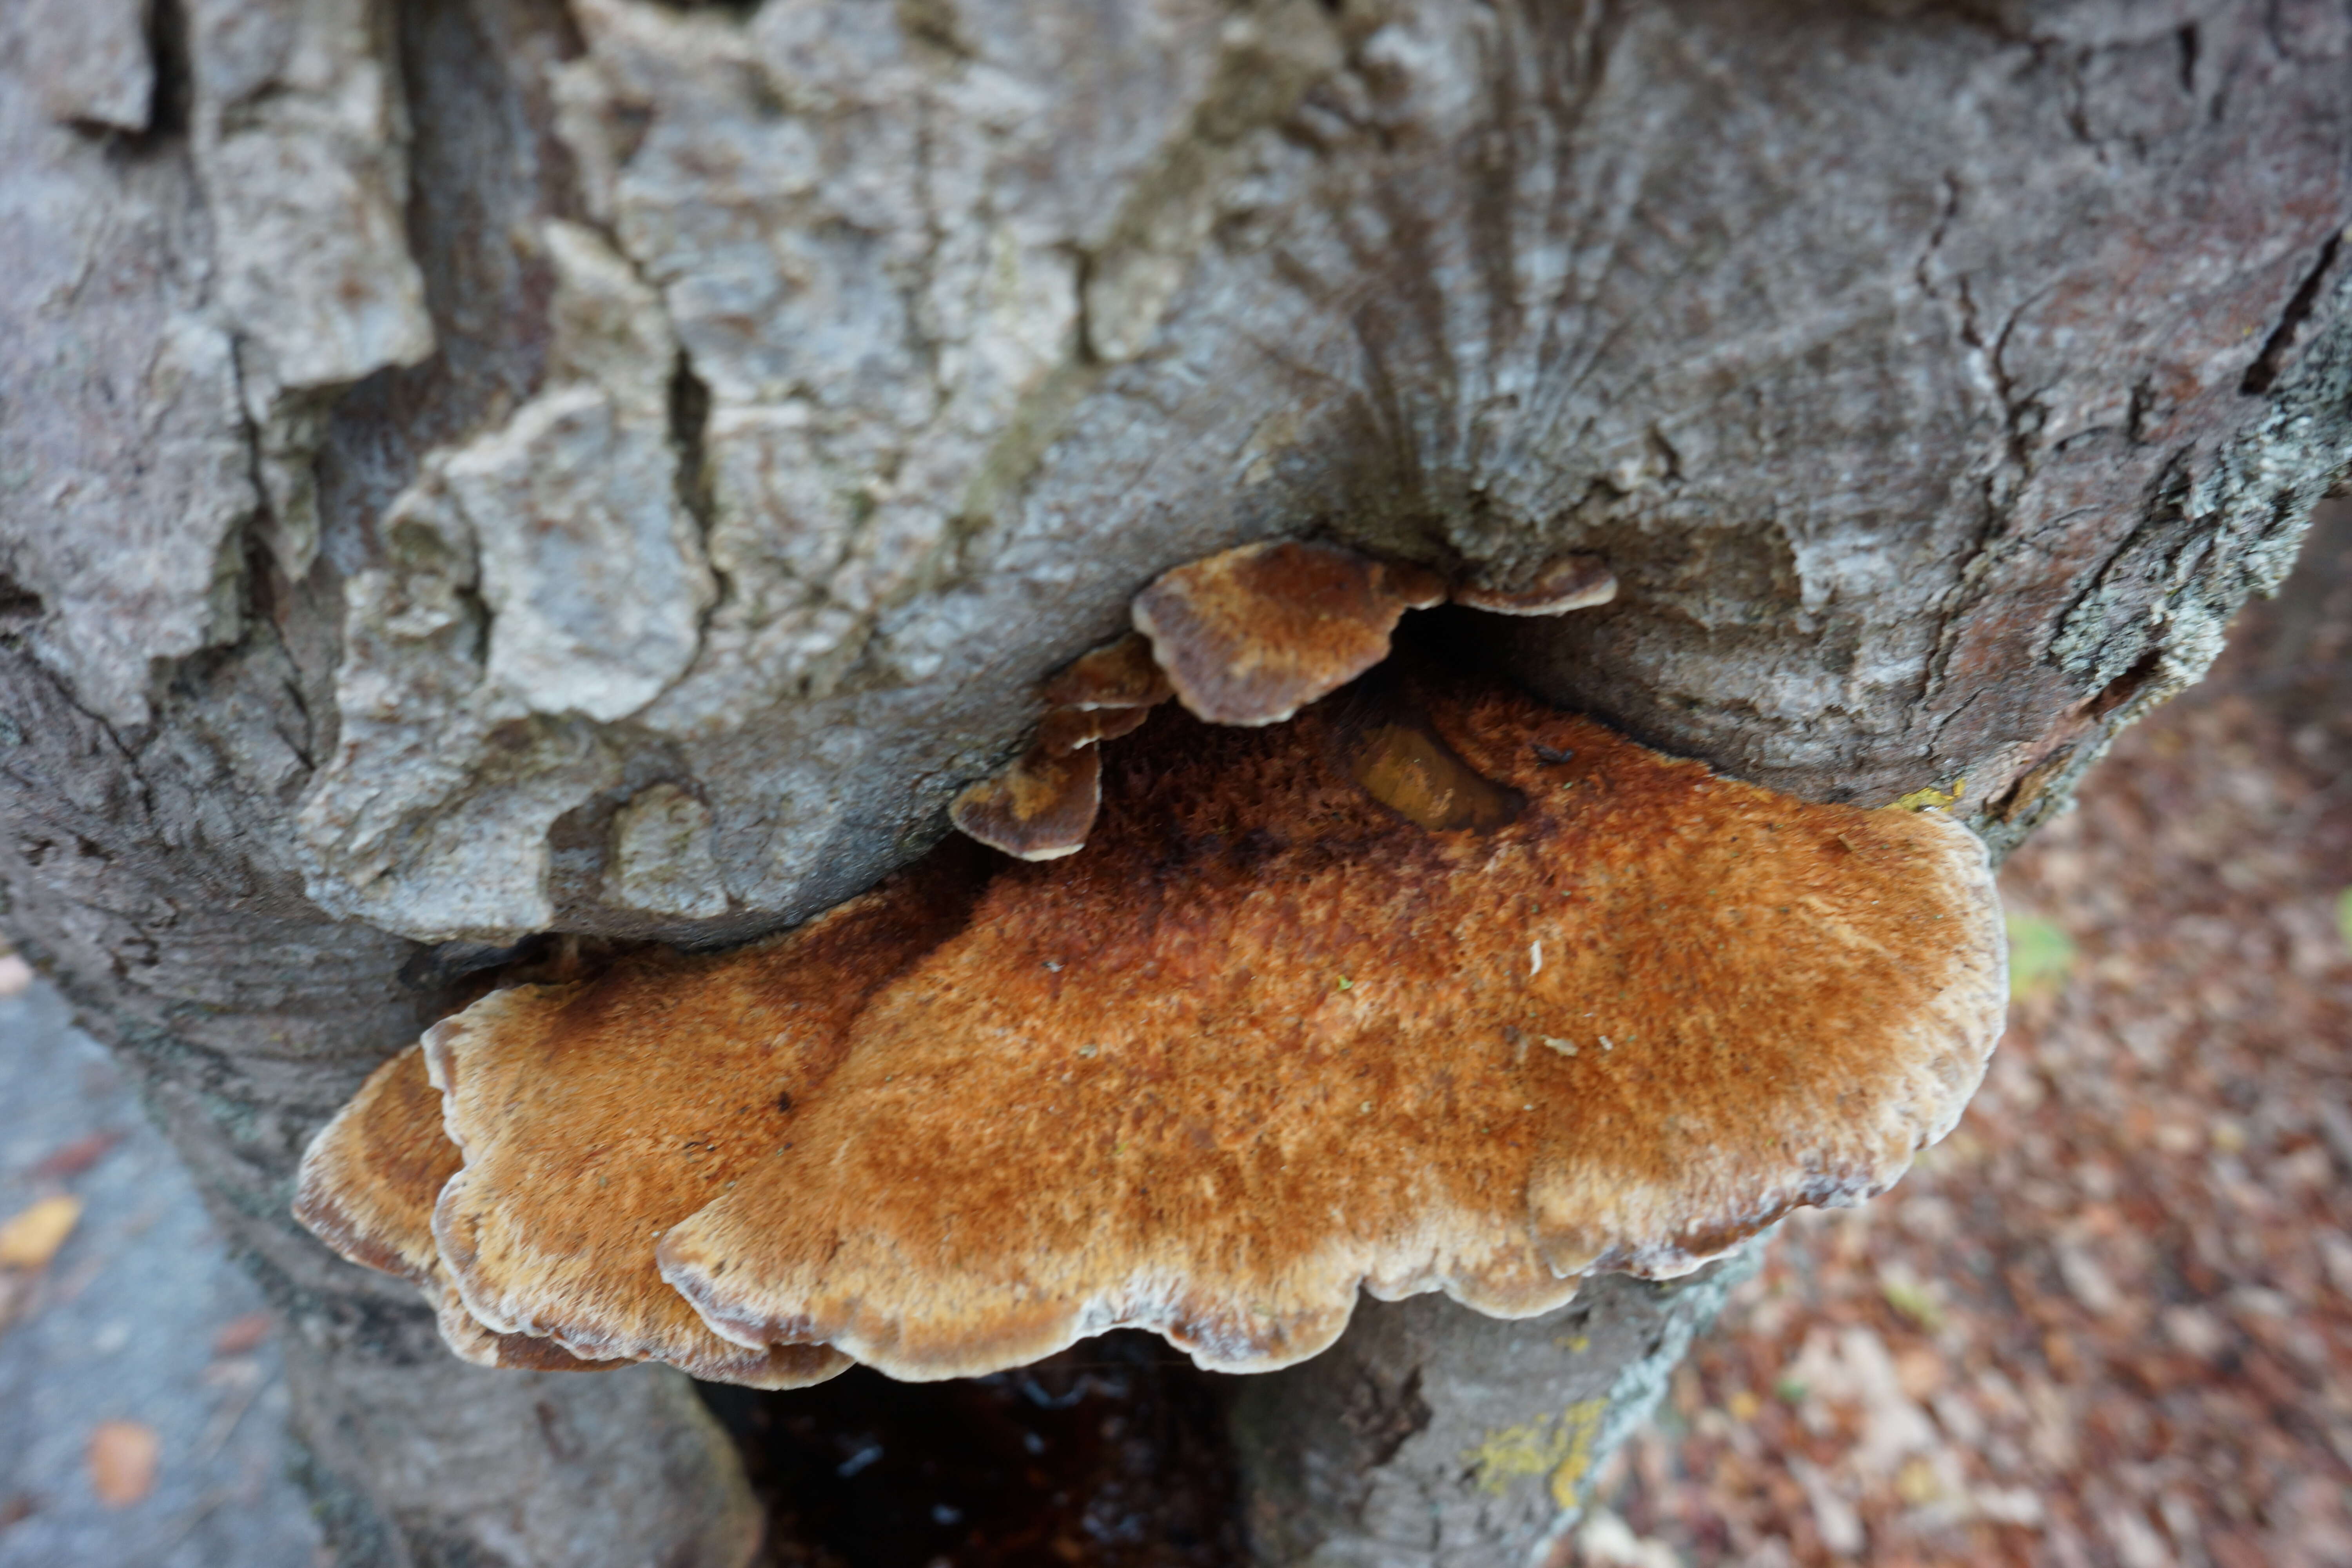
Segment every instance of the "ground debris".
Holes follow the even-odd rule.
[[[2318,538],[2299,592],[2248,616],[2215,678],[2126,735],[2066,816],[2022,848],[2002,878],[2021,957],[2011,1027],[1966,1120],[1895,1191],[1854,1212],[1801,1211],[1678,1379],[1670,1408],[1600,1477],[1594,1497],[1633,1538],[1688,1564],[2118,1564],[2125,1568],[2283,1568],[2352,1563],[2352,949],[2339,925],[2352,868],[2352,554],[2340,538]],[[1556,1563],[1619,1562],[1570,1542]]]

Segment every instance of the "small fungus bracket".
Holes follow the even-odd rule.
[[[1100,742],[1132,733],[1171,692],[1143,637],[1132,633],[1087,653],[1045,682],[1040,694],[1051,704],[1029,749],[1002,773],[967,787],[950,806],[950,822],[968,837],[1023,860],[1055,859],[1082,849],[1100,800]]]
[[[1239,547],[1170,570],[1136,596],[1132,616],[1186,710],[1211,722],[1250,727],[1277,723],[1360,675],[1388,655],[1391,632],[1405,609],[1428,607],[1444,600],[1444,582],[1424,568],[1384,563],[1341,546],[1318,542],[1287,541]]]
[[[1450,591],[1453,603],[1491,613],[1517,616],[1553,616],[1612,603],[1620,586],[1614,574],[1601,557],[1574,552],[1548,562],[1527,584],[1515,588],[1457,584]]]
[[[950,805],[950,822],[970,837],[1025,861],[1057,859],[1083,848],[1100,803],[1100,763],[1084,749],[1131,731],[1151,708],[1173,694],[1196,718],[1248,728],[1279,723],[1386,659],[1401,615],[1447,601],[1508,616],[1556,615],[1608,602],[1618,585],[1605,562],[1588,553],[1559,556],[1517,589],[1447,584],[1428,567],[1377,560],[1342,545],[1320,541],[1280,541],[1240,546],[1169,570],[1137,595],[1130,608],[1136,631],[1080,657],[1040,686],[1047,711],[1033,744],[1003,773],[967,787]],[[1435,749],[1408,725],[1394,728],[1386,752],[1368,753],[1368,775],[1386,778],[1401,811],[1437,811],[1434,795],[1416,805],[1400,804],[1445,771]],[[1473,790],[1456,775],[1455,809],[1469,810]],[[1502,810],[1497,796],[1475,811]]]

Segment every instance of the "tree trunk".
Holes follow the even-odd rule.
[[[0,877],[10,930],[138,1072],[239,1249],[288,1315],[311,1479],[351,1563],[743,1562],[758,1528],[730,1450],[674,1374],[492,1374],[447,1362],[406,1289],[337,1262],[287,1217],[293,1161],[369,1068],[456,1003],[459,977],[548,930],[717,945],[804,919],[923,849],[952,794],[1023,742],[1039,677],[1124,625],[1129,595],[1165,567],[1248,539],[1313,533],[1501,583],[1566,548],[1605,554],[1624,587],[1608,609],[1517,626],[1488,646],[1535,689],[1731,773],[1824,801],[1949,800],[1999,852],[2057,807],[2116,728],[2203,670],[2238,605],[2277,584],[2352,442],[2352,6],[2340,0],[1956,0],[1956,4],[1427,0],[945,0],[698,8],[610,0],[18,0],[0,30]],[[1490,1563],[1533,1548],[1722,1289],[1595,1288],[1561,1320],[1503,1326],[1431,1300],[1367,1309],[1337,1352],[1243,1393],[1235,1448],[1265,1563]]]

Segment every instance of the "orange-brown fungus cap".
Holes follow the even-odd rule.
[[[633,1088],[627,1077],[668,1056],[658,1038],[604,1070],[605,1064],[562,1050],[560,1030],[538,1027],[586,988],[577,984],[499,990],[428,1033],[425,1041],[451,1102],[453,1130],[468,1153],[467,1165],[443,1188],[434,1216],[436,1237],[467,1312],[494,1331],[548,1338],[587,1359],[663,1360],[698,1377],[765,1388],[802,1387],[837,1374],[848,1363],[820,1345],[751,1351],[713,1336],[659,1279],[652,1260],[663,1221],[687,1214],[729,1167],[717,1154],[698,1163],[705,1141],[677,1134],[699,1110],[692,1089],[660,1072]],[[679,1065],[711,1069],[710,1055],[680,1046]],[[739,1091],[722,1077],[703,1087],[719,1099]]]
[[[496,1330],[545,1335],[584,1356],[657,1358],[703,1378],[774,1387],[804,1386],[844,1370],[845,1358],[815,1342],[751,1350],[717,1337],[656,1273],[654,1248],[663,1232],[798,1140],[802,1103],[838,1061],[851,1019],[900,964],[935,944],[962,913],[961,894],[940,894],[949,855],[761,945],[717,957],[656,952],[624,958],[595,980],[497,991],[426,1034],[425,1050],[465,1165],[443,1188],[432,1226],[440,1253],[474,1315]]]
[[[379,1067],[348,1104],[314,1138],[299,1170],[294,1212],[299,1219],[346,1259],[414,1281],[435,1309],[442,1337],[455,1353],[475,1364],[537,1370],[602,1370],[623,1363],[581,1361],[548,1340],[496,1332],[467,1314],[436,1255],[431,1229],[432,1207],[442,1186],[462,1161],[443,1129],[440,1096],[428,1080],[422,1047],[412,1046]]]
[[[1055,705],[1045,715],[1030,750],[997,776],[968,786],[950,806],[950,823],[969,837],[1024,860],[1048,860],[1074,854],[1084,846],[1099,801],[1100,763],[1087,749],[1132,732],[1149,718],[1149,710],[1171,694],[1167,678],[1150,660],[1149,645],[1139,634],[1132,634],[1084,656],[1045,684],[1045,693]]]
[[[1129,632],[1117,640],[1087,652],[1045,682],[1039,694],[1053,707],[1086,710],[1112,709],[1149,709],[1173,694],[1167,677],[1153,658],[1150,643],[1140,633]]]
[[[1062,737],[1050,742],[1042,739],[1001,774],[966,787],[950,805],[952,825],[971,838],[1026,861],[1050,860],[1072,855],[1085,846],[1099,803],[1101,752],[1084,742],[1061,748]],[[1050,720],[1066,714],[1089,721],[1097,716],[1072,710],[1048,716]],[[1085,726],[1098,736],[1097,726]]]
[[[1315,1353],[1341,1331],[1360,1287],[1386,1300],[1435,1289],[1503,1317],[1548,1310],[1598,1268],[1664,1276],[1688,1269],[1800,1204],[1846,1203],[1884,1188],[1958,1118],[1999,1033],[2005,989],[1998,906],[1981,844],[1944,816],[1807,804],[1656,755],[1597,725],[1498,688],[1412,676],[1391,704],[1327,703],[1281,730],[1210,729],[1169,710],[1110,756],[1102,819],[1086,853],[1050,868],[1002,865],[962,922],[920,951],[887,949],[895,973],[843,1026],[837,1066],[800,1101],[788,1143],[743,1129],[734,1186],[662,1237],[662,1271],[723,1333],[750,1344],[827,1342],[898,1378],[932,1379],[1013,1366],[1120,1323],[1157,1329],[1211,1369],[1268,1370]],[[842,962],[776,945],[714,960],[657,956],[631,970],[579,1048],[625,1055],[678,1045],[675,1016],[760,1030],[753,1000],[811,986],[805,964]],[[873,983],[871,969],[827,967],[816,992]]]
[[[1549,616],[1607,604],[1615,598],[1619,584],[1612,571],[1601,558],[1588,554],[1569,554],[1548,563],[1528,585],[1516,590],[1457,586],[1450,593],[1454,602],[1493,613],[1520,616]]]
[[[1382,586],[1385,593],[1397,599],[1406,609],[1428,609],[1447,602],[1450,591],[1444,577],[1432,569],[1413,563],[1384,563]]]
[[[1061,757],[1100,742],[1120,738],[1139,729],[1150,717],[1149,708],[1106,708],[1095,709],[1063,708],[1050,710],[1040,723],[1034,745],[1037,752],[1046,757]]]
[[[1345,751],[1347,775],[1369,795],[1426,830],[1495,830],[1514,819],[1526,806],[1519,792],[1485,777],[1451,748],[1424,718],[1396,703],[1381,703],[1345,715],[1352,736]]]
[[[314,1136],[298,1171],[294,1215],[344,1258],[423,1285],[435,1280],[440,1265],[431,1234],[431,1207],[442,1185],[463,1162],[443,1130],[440,1096],[428,1080],[421,1047],[412,1046],[378,1067],[353,1098]]]
[[[1423,567],[1386,565],[1342,547],[1322,542],[1289,541],[1239,547],[1172,569],[1136,595],[1131,615],[1184,706],[1198,716],[1223,725],[1275,724],[1360,674],[1387,655],[1391,634],[1404,609],[1437,603],[1443,585]]]

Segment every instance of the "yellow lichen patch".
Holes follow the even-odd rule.
[[[1958,800],[1964,791],[1967,780],[1964,775],[1953,779],[1948,785],[1940,788],[1931,785],[1905,794],[1888,804],[1893,808],[1915,811],[1948,807]]]
[[[1481,1489],[1499,1497],[1515,1479],[1548,1476],[1550,1493],[1563,1507],[1572,1505],[1575,1487],[1591,1466],[1594,1438],[1608,1404],[1604,1398],[1592,1398],[1568,1406],[1559,1415],[1491,1431],[1480,1444],[1464,1453],[1464,1462],[1476,1471]]]
[[[1549,1492],[1556,1505],[1565,1510],[1577,1506],[1576,1489],[1591,1468],[1595,1440],[1607,1403],[1603,1399],[1596,1398],[1580,1402],[1564,1412],[1563,1429],[1569,1438],[1567,1453],[1550,1477]]]

